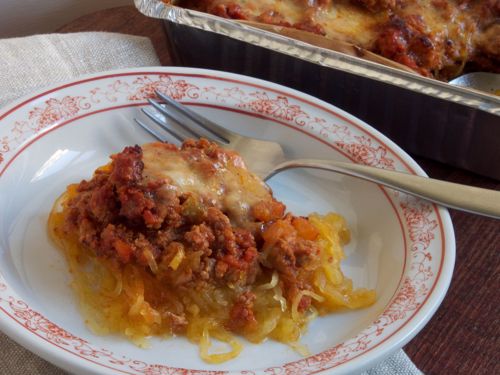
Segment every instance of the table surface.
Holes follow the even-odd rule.
[[[426,327],[411,341],[403,348],[418,367],[426,374],[500,374],[500,221],[453,210],[450,210],[456,237],[456,263],[453,279],[449,290],[441,306]],[[159,20],[148,18],[140,14],[131,5],[97,12],[80,18],[60,28],[58,32],[107,31],[150,37],[163,66],[172,64],[167,47],[167,38]],[[500,190],[500,182],[426,159],[414,157],[430,177],[492,189]]]

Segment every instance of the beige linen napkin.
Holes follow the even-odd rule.
[[[160,65],[152,44],[148,38],[113,33],[93,32],[91,33],[52,34],[0,40],[0,108],[12,100],[40,88],[60,82],[71,80],[81,75],[122,68]]]
[[[112,33],[92,32],[87,33],[38,35],[30,37],[0,40],[0,107],[19,97],[46,86],[73,79],[81,75],[121,68],[160,65],[151,42],[146,38]],[[66,375],[66,372],[54,366],[28,351],[0,332],[0,374],[18,375],[22,374],[39,375]],[[395,354],[374,368],[364,372],[360,375],[413,375],[422,374],[401,349]]]

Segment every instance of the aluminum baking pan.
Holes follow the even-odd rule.
[[[479,92],[472,92],[466,88],[458,87],[439,81],[372,62],[309,44],[248,25],[237,21],[224,19],[208,14],[167,4],[160,0],[135,0],[135,4],[138,10],[146,16],[158,18],[227,36],[245,42],[253,44],[321,65],[338,69],[354,74],[401,87],[411,90],[469,106],[500,115],[500,97]]]

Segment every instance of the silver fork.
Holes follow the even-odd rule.
[[[142,109],[144,114],[175,138],[182,142],[189,138],[206,138],[218,144],[220,147],[237,151],[243,158],[248,168],[262,179],[267,180],[281,171],[293,168],[310,168],[326,170],[336,172],[370,181],[379,184],[416,196],[443,206],[500,219],[500,191],[491,190],[453,183],[410,174],[377,168],[358,164],[331,160],[313,159],[287,159],[280,144],[274,142],[261,140],[240,135],[226,129],[173,100],[160,92],[156,92],[162,103],[153,99],[148,99],[153,108],[147,107]],[[149,125],[138,119],[134,120],[152,135],[162,142],[167,141],[166,137]],[[173,121],[181,131],[174,129]]]

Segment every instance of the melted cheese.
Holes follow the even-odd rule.
[[[179,151],[158,143],[142,145],[144,169],[143,174],[145,181],[162,180],[166,182],[165,189],[173,189],[183,193],[191,193],[210,205],[214,206],[227,213],[231,220],[242,227],[249,220],[250,210],[252,206],[259,202],[272,199],[270,191],[265,183],[246,169],[239,159],[228,157],[221,161],[215,161],[203,154],[196,158],[190,157],[189,151]]]
[[[428,73],[439,77],[441,69],[445,77],[453,76],[460,73],[466,61],[474,55],[476,46],[473,41],[480,32],[478,24],[490,22],[483,19],[485,5],[481,1],[466,3],[456,0],[399,0],[394,2],[388,1],[344,0],[208,0],[187,0],[179,2],[181,6],[193,7],[197,9],[232,18],[242,18],[251,21],[290,26],[296,28],[325,34],[330,40],[339,40],[353,44],[370,51],[381,53],[379,45],[379,38],[385,38],[383,32],[394,22],[398,24],[419,24],[407,33],[424,40],[422,48],[418,46],[408,52],[410,59],[422,52],[422,56],[416,56],[416,63]],[[398,62],[412,66],[402,58]],[[399,43],[396,36],[394,43]],[[426,51],[429,47],[433,52]]]

